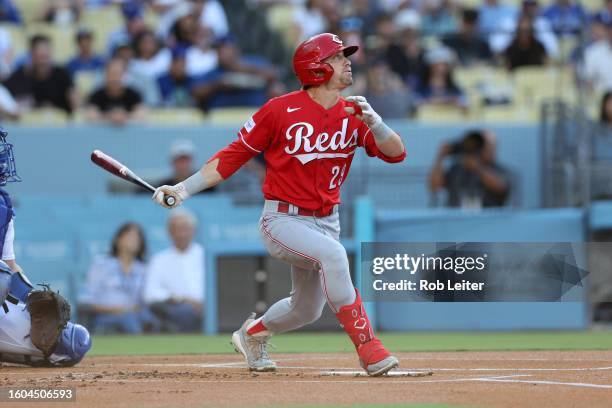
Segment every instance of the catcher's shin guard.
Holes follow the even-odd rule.
[[[359,292],[356,289],[356,298],[353,304],[341,307],[336,316],[345,331],[351,339],[359,356],[361,366],[366,370],[369,375],[375,376],[384,374],[393,368],[398,366],[398,360],[387,351],[379,340],[375,336],[369,320],[362,303]]]

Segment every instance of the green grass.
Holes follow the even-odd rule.
[[[427,351],[465,351],[524,350],[550,350],[612,349],[612,333],[604,331],[596,332],[522,332],[500,333],[385,333],[380,336],[387,348],[396,352]],[[232,353],[234,349],[229,345],[230,334],[214,336],[188,335],[111,336],[94,336],[92,349],[89,355],[144,355],[220,353]],[[353,348],[345,334],[339,333],[291,333],[272,337],[272,342],[277,348],[277,353],[340,352],[351,352]]]

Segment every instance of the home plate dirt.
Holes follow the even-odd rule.
[[[279,367],[276,373],[250,373],[237,354],[121,357],[89,357],[75,368],[38,369],[5,364],[0,366],[0,389],[42,388],[47,389],[72,388],[76,391],[76,407],[238,407],[300,405],[323,405],[426,403],[439,403],[481,407],[612,407],[612,351],[542,351],[538,352],[464,352],[442,353],[399,353],[400,367],[387,376],[374,378],[361,375],[354,354],[274,354]],[[11,404],[20,407],[71,406],[70,403],[33,402]],[[0,401],[0,408],[8,402]]]

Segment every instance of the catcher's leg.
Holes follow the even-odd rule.
[[[35,366],[71,366],[77,364],[84,356],[91,347],[91,341],[87,329],[82,326],[68,322],[60,334],[57,345],[53,353],[46,359],[41,351],[32,343],[30,336],[31,319],[24,303],[14,304],[7,303],[8,313],[0,308],[0,361]]]

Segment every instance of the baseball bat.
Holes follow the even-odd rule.
[[[123,179],[139,186],[151,192],[155,192],[155,188],[145,181],[143,180],[126,166],[117,160],[101,151],[96,149],[91,154],[91,161],[100,167],[112,174]],[[175,198],[168,195],[164,197],[164,202],[169,206],[173,206],[175,203]]]

